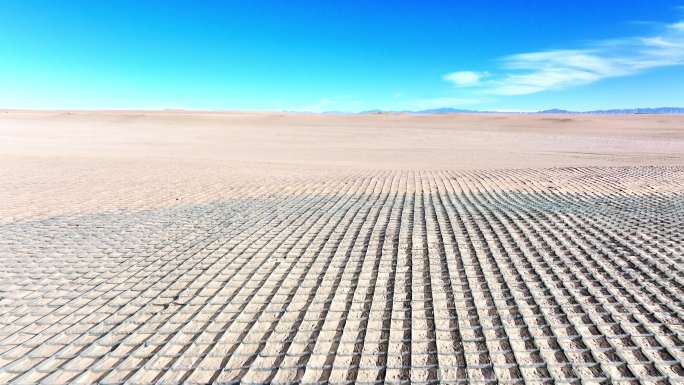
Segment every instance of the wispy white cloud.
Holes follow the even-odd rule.
[[[669,27],[676,30],[683,31],[684,31],[684,21],[682,22],[680,22],[672,24]],[[684,10],[684,7],[682,7],[682,10]]]
[[[477,86],[484,94],[497,95],[522,95],[589,84],[604,79],[632,75],[655,68],[684,64],[684,20],[676,23],[661,26],[660,33],[656,35],[597,41],[586,47],[574,49],[549,50],[516,54],[500,58],[500,69],[483,80],[483,76],[477,76],[478,72],[462,71],[445,75],[444,79],[458,86]],[[476,74],[469,78],[467,74]]]
[[[444,75],[443,79],[452,83],[458,86],[473,86],[479,84],[482,79],[489,75],[485,72],[463,71],[457,71]]]

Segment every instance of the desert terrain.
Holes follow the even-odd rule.
[[[684,115],[408,114],[337,115],[258,112],[124,111],[0,111],[0,384],[170,384],[249,383],[347,384],[354,383],[543,384],[584,383],[684,383]]]

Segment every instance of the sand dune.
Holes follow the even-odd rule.
[[[599,116],[505,115],[493,114],[416,116],[399,114],[346,116],[264,113],[115,112],[23,112],[7,111],[0,115],[0,152],[5,155],[76,156],[128,160],[132,159],[194,161],[258,162],[303,165],[385,168],[433,168],[468,169],[603,165],[666,164],[680,163],[684,150],[684,116],[672,115]]]
[[[0,383],[29,384],[385,383],[684,383],[684,237],[684,116],[455,115],[415,116],[397,114],[353,116],[227,112],[51,111],[5,111],[0,113],[0,378]]]

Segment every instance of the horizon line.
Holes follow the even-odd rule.
[[[622,114],[628,115],[641,114],[649,114],[649,112],[635,112],[640,110],[647,111],[654,111],[650,114],[684,114],[684,107],[662,106],[660,107],[645,107],[611,108],[592,110],[568,110],[561,108],[554,108],[539,110],[476,110],[445,107],[416,110],[394,110],[370,109],[359,111],[345,111],[341,110],[319,111],[295,110],[255,109],[218,109],[184,108],[6,108],[0,107],[0,112],[4,113],[13,112],[62,112],[66,113],[73,112],[139,112],[216,113],[263,113],[286,114],[333,115],[369,115],[392,114],[440,115],[457,114],[593,114],[610,113],[615,115]],[[656,112],[659,110],[678,110],[674,112]]]

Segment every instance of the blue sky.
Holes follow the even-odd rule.
[[[577,110],[628,107],[684,106],[684,1],[534,1],[530,0],[434,1],[196,1],[66,1],[5,0],[0,8],[0,108],[151,108],[342,111],[358,111],[370,109],[409,110],[443,107],[529,111],[557,107]]]

